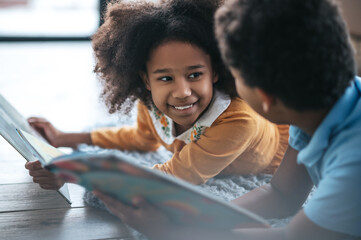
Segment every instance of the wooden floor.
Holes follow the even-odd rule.
[[[92,73],[93,64],[90,43],[50,43],[10,44],[0,43],[0,63],[2,67],[0,74],[0,93],[26,117],[33,115],[43,116],[49,119],[59,128],[65,131],[80,130],[97,122],[106,121],[109,117],[105,112],[104,107],[98,100],[99,87]],[[69,184],[72,205],[68,204],[63,197],[55,191],[44,190],[34,183],[24,167],[25,159],[0,136],[0,238],[9,240],[16,239],[135,239],[129,229],[113,216],[104,211],[85,206],[82,197],[84,190],[76,185]]]

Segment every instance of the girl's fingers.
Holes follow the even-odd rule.
[[[41,188],[48,189],[57,190],[61,188],[64,184],[64,182],[58,179],[40,178],[33,178],[33,182],[34,182],[39,184]]]
[[[41,169],[39,170],[29,170],[29,175],[33,177],[41,177],[56,178],[54,174],[49,171],[45,169]]]
[[[39,118],[29,118],[28,121],[28,123],[40,133],[42,133],[48,129],[51,129],[52,127],[51,123],[45,119]]]
[[[45,123],[49,121],[44,118],[35,117],[31,117],[27,119],[28,123]]]
[[[33,122],[35,123],[31,123],[29,124],[39,132],[41,131],[45,131],[45,129],[49,129],[51,127],[50,123],[46,122]]]
[[[25,164],[25,168],[29,170],[38,170],[42,169],[42,167],[40,161],[35,161],[33,162],[28,162]]]
[[[33,180],[35,183],[44,184],[57,185],[58,184],[58,180],[54,178],[42,177],[33,177]]]

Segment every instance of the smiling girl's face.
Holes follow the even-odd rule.
[[[196,121],[206,109],[212,100],[213,92],[213,84],[218,80],[218,76],[214,74],[212,67],[210,56],[197,46],[182,42],[176,41],[172,41],[162,44],[151,52],[149,60],[146,64],[147,70],[147,74],[143,76],[147,89],[151,91],[152,99],[156,107],[174,121],[176,126],[177,134],[181,133],[193,126]]]

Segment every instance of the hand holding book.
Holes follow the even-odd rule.
[[[256,223],[264,226],[268,223],[261,218],[244,209],[241,209],[230,203],[221,200],[201,191],[194,186],[184,181],[156,170],[147,168],[135,163],[135,159],[120,152],[112,153],[86,153],[76,152],[74,153],[61,155],[51,159],[43,164],[43,166],[65,182],[78,184],[91,191],[95,190],[111,196],[116,199],[122,204],[128,206],[133,206],[133,199],[136,197],[142,197],[148,202],[167,215],[167,216],[173,223],[188,226],[210,227],[220,229],[232,229],[238,227],[243,224]],[[18,129],[19,134],[28,145],[43,159],[49,159],[49,156],[53,154],[54,148],[47,144],[38,140],[31,135]]]
[[[44,138],[32,127],[31,127],[27,121],[0,93],[0,135],[23,156],[29,164],[28,167],[33,169],[37,169],[40,164],[38,160],[44,165],[46,161],[51,159],[56,156],[62,155],[62,152],[46,143]],[[45,154],[45,158],[39,155],[29,143],[24,141],[17,130],[17,129],[21,129],[27,132],[32,134],[33,141],[40,143],[45,148],[49,149],[49,154]],[[66,184],[57,191],[65,198],[68,203],[71,203],[67,186]],[[46,171],[44,169],[39,172],[30,173],[36,175],[36,178],[42,179]],[[47,174],[51,174],[48,171]]]
[[[165,213],[172,223],[188,226],[208,227],[220,229],[231,229],[236,228],[244,224],[256,224],[264,226],[268,223],[261,218],[246,210],[224,201],[216,198],[186,182],[156,170],[149,169],[134,163],[137,162],[128,155],[119,152],[115,153],[76,153],[59,156],[44,166],[66,182],[75,183],[80,185],[91,191],[96,190],[112,197],[125,206],[133,206],[133,199],[137,197],[142,197],[161,212]]]
[[[60,178],[55,175],[49,171],[43,168],[40,162],[41,161],[35,161],[31,162],[27,162],[24,167],[29,170],[29,175],[33,177],[33,182],[38,183],[41,188],[49,190],[58,190],[63,186],[65,182]]]

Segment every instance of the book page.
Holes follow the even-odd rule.
[[[23,131],[19,129],[17,129],[18,132],[22,139],[29,144],[40,157],[44,160],[45,164],[49,163],[52,159],[59,156],[64,155],[64,153],[56,148],[33,136],[25,131]]]
[[[19,129],[15,129],[19,134],[19,135],[26,144],[27,146],[32,148],[32,151],[34,155],[38,155],[42,160],[44,165],[48,164],[51,160],[57,157],[64,155],[64,153],[56,148],[41,140],[37,138],[26,132]],[[68,203],[71,203],[70,196],[67,186],[67,184],[64,184],[64,186],[58,190],[62,196],[66,199]]]
[[[18,128],[26,131],[41,139],[43,139],[40,134],[39,134],[29,125],[27,121],[8,101],[0,94],[0,135],[11,145],[28,161],[33,161],[38,160],[38,156],[34,155],[32,151],[27,148],[25,144],[19,136],[16,130]]]
[[[28,123],[26,119],[0,94],[0,135],[13,147],[28,161],[34,161],[39,160],[44,164],[48,161],[54,157],[59,156],[63,154],[61,151],[52,149],[53,147],[44,142],[41,142],[51,147],[41,147],[42,150],[40,151],[45,157],[40,156],[40,154],[31,147],[29,143],[22,138],[17,130],[17,129],[21,129],[33,134],[33,138],[38,139],[30,141],[38,143],[39,139],[43,139]],[[67,185],[66,183],[63,187],[58,190],[58,191],[65,199],[68,203],[71,203],[70,196]]]
[[[28,161],[34,161],[38,158],[27,148],[25,144],[19,136],[19,135],[15,129],[19,128],[27,130],[31,129],[31,128],[24,118],[0,95],[0,135],[11,145]]]
[[[2,111],[2,116],[6,116],[8,118],[4,120],[8,122],[8,123],[12,122],[16,127],[26,131],[37,137],[41,139],[43,139],[41,135],[39,134],[30,126],[25,118],[8,102],[7,102],[5,98],[0,94],[0,111]]]

